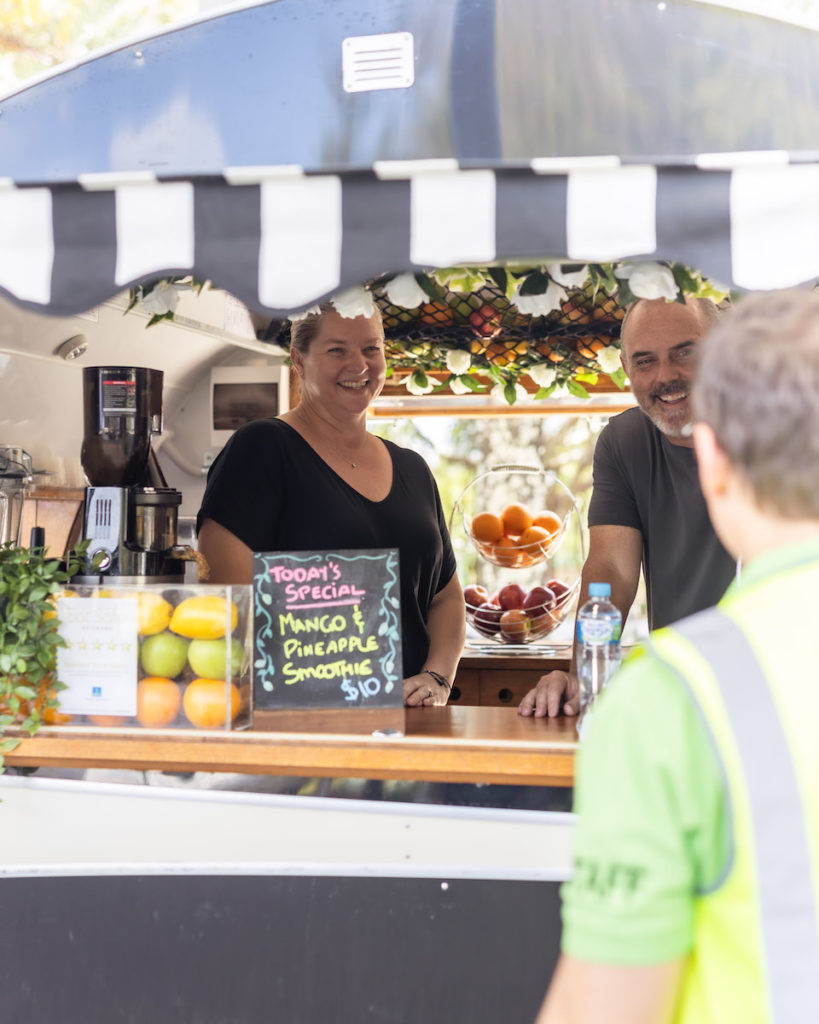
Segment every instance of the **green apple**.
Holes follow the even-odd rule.
[[[167,631],[143,638],[140,653],[140,663],[146,675],[164,677],[173,679],[182,672],[186,665],[188,645],[189,641],[182,637]]]
[[[188,662],[195,673],[200,677],[216,679],[225,679],[225,675],[227,648],[225,638],[217,639],[195,639],[190,642],[187,654]],[[231,641],[230,654],[230,666],[231,676],[235,677],[240,673],[243,657],[243,644],[234,637]]]

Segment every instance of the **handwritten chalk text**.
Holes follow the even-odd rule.
[[[289,659],[295,657],[299,658],[320,657],[342,654],[371,653],[378,650],[378,639],[373,635],[369,635],[365,640],[355,636],[304,643],[297,639],[292,637],[285,640],[283,646],[284,656]]]
[[[283,668],[284,681],[286,685],[290,685],[301,682],[306,679],[336,679],[349,676],[370,676],[372,672],[371,659],[367,658],[359,662],[350,662],[345,659],[308,666],[296,666],[291,662],[286,662]]]

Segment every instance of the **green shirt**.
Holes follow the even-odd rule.
[[[678,676],[649,652],[641,652],[627,661],[595,706],[576,764],[575,808],[579,816],[574,845],[575,876],[563,888],[563,951],[580,960],[615,965],[650,965],[683,956],[693,947],[694,896],[718,884],[729,862],[729,834],[721,766],[709,733],[692,698]],[[758,557],[743,570],[741,580],[731,586],[721,604],[729,604],[733,594],[763,582],[813,553],[819,557],[819,542],[788,546]]]

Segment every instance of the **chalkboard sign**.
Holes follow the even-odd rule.
[[[398,550],[391,549],[361,549],[357,550],[254,553],[253,565],[254,581],[254,693],[256,710],[327,708],[403,708]]]

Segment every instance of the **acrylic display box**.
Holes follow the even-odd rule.
[[[251,587],[192,584],[175,586],[70,586],[57,597],[56,612],[65,646],[58,649],[57,677],[67,687],[58,693],[59,707],[52,724],[115,727],[219,729],[244,729],[252,724],[252,641],[253,621]]]

